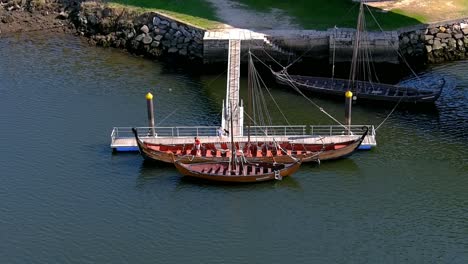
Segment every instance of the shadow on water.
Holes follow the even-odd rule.
[[[262,190],[268,190],[274,188],[287,188],[297,190],[302,190],[301,184],[295,179],[293,174],[293,176],[284,177],[281,181],[276,180],[254,183],[233,183],[215,182],[207,180],[199,179],[188,177],[181,177],[177,183],[177,189],[183,189],[187,187],[192,187],[194,186],[205,189],[216,189],[220,188],[232,190],[253,190],[257,191]]]
[[[355,151],[351,157],[334,160],[324,161],[320,163],[314,162],[304,163],[301,165],[301,169],[306,170],[312,173],[319,173],[327,171],[342,172],[357,172],[360,170],[358,165],[352,157],[357,157],[362,155],[366,155],[370,154],[369,151]]]
[[[270,181],[254,183],[231,183],[215,182],[207,180],[191,178],[182,176],[175,168],[173,164],[158,162],[146,161],[146,160],[141,163],[139,171],[139,175],[137,179],[137,186],[141,187],[144,185],[152,185],[162,181],[168,181],[175,183],[177,189],[181,189],[186,187],[195,186],[203,188],[219,188],[219,187],[239,189],[250,189],[254,188],[267,189],[278,187],[284,188],[285,187],[293,189],[302,189],[300,183],[292,177],[285,177],[280,181]]]
[[[142,160],[140,165],[139,170],[138,176],[136,180],[136,184],[137,188],[141,188],[145,186],[157,185],[158,184],[169,181],[170,182],[176,181],[178,178],[177,172],[173,164],[166,163],[162,162]]]

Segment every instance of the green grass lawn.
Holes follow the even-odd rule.
[[[339,27],[348,27],[355,28],[359,9],[359,4],[350,0],[296,0],[292,2],[281,0],[237,0],[258,11],[267,10],[272,7],[281,9],[287,12],[287,14],[295,18],[297,23],[308,29],[325,29],[334,27],[335,25]],[[422,22],[423,18],[418,16],[414,17],[409,17],[400,12],[393,12],[383,13],[381,10],[372,8],[372,12],[379,24],[385,29],[393,29],[406,26],[414,25]],[[366,14],[366,18],[368,28],[373,29],[379,29],[365,6]]]
[[[189,23],[196,26],[204,28],[213,28],[219,26],[219,20],[215,17],[214,9],[211,4],[203,0],[112,0],[108,2],[115,6],[128,6],[143,11],[157,11],[175,18]]]
[[[325,29],[334,27],[335,25],[339,27],[355,27],[359,8],[359,4],[350,0],[296,0],[292,2],[283,0],[236,0],[239,2],[245,4],[250,8],[259,12],[268,11],[272,8],[278,8],[283,10],[290,16],[294,18],[297,23],[308,29]],[[202,28],[209,29],[218,28],[221,24],[215,14],[214,7],[205,0],[110,0],[111,5],[125,5],[143,11],[147,11],[152,10],[160,12]],[[385,29],[394,29],[426,22],[427,20],[427,14],[406,10],[395,10],[391,12],[383,12],[379,9],[371,8],[373,14],[376,18],[379,24]],[[374,30],[379,29],[371,15],[366,11],[366,15],[367,27]],[[468,0],[456,0],[459,1],[468,1]]]

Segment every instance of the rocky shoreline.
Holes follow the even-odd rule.
[[[410,58],[417,58],[431,64],[468,58],[468,20],[463,20],[462,22],[448,23],[441,25],[429,25],[424,28],[401,33],[399,37],[400,41],[400,49],[403,55]]]
[[[84,3],[78,13],[71,14],[71,18],[79,34],[90,38],[91,42],[97,45],[105,47],[112,47],[125,49],[133,53],[140,54],[151,58],[155,58],[167,55],[175,55],[185,57],[191,59],[202,59],[203,55],[203,40],[204,30],[175,20],[165,16],[153,12],[140,14],[124,9],[109,8],[95,3]]]

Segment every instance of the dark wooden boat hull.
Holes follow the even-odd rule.
[[[185,164],[178,161],[174,163],[176,168],[182,175],[195,178],[220,182],[243,183],[247,183],[260,182],[272,180],[280,180],[284,177],[290,176],[298,170],[302,162],[298,161],[293,163],[283,164],[284,168],[279,169],[275,169],[273,164],[259,164],[256,167],[255,164],[246,165],[242,168],[246,168],[250,166],[251,170],[245,169],[243,172],[241,168],[238,173],[229,171],[229,162],[221,162],[199,163]],[[267,170],[268,165],[270,168],[269,172],[263,172]],[[208,172],[213,170],[213,174]],[[203,172],[203,170],[209,171],[207,172]],[[275,165],[280,167],[281,165]],[[219,173],[224,172],[226,173]]]
[[[282,151],[273,152],[268,155],[254,156],[247,153],[244,156],[245,160],[251,162],[266,162],[289,163],[294,162],[297,158],[305,162],[312,162],[332,160],[346,157],[350,155],[358,149],[368,132],[367,128],[362,136],[356,140],[343,142],[335,144],[334,143],[322,145],[323,144],[296,144],[296,146],[301,146],[302,150],[295,150],[295,146],[290,144],[286,144]],[[154,148],[162,146],[161,145],[142,142],[135,132],[135,137],[141,154],[146,160],[170,163],[179,162],[188,164],[193,163],[216,162],[225,162],[230,160],[229,155],[220,156],[212,155],[206,156],[207,152],[203,155],[197,155],[192,152],[189,154],[182,154],[183,147],[179,145],[170,146],[179,151],[162,151]]]
[[[357,81],[357,88],[353,89],[353,94],[360,100],[385,101],[390,102],[413,103],[434,103],[440,96],[442,89],[445,84],[445,80],[442,77],[435,86],[433,90],[422,90],[410,87],[393,85],[372,83],[361,81]],[[293,85],[301,90],[315,93],[343,98],[348,88],[348,80],[342,79],[333,79],[321,77],[314,77],[295,75],[290,75],[283,73],[273,72],[278,83],[289,86]]]

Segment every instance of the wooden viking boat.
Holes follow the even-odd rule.
[[[251,162],[270,162],[289,163],[294,161],[294,159],[300,159],[304,162],[313,162],[337,159],[349,156],[358,149],[368,132],[367,126],[365,132],[356,140],[342,142],[338,143],[320,144],[300,144],[296,143],[280,142],[275,145],[271,142],[267,143],[257,142],[236,142],[237,156],[241,156]],[[137,131],[133,130],[134,135],[141,154],[146,160],[173,163],[174,159],[182,163],[222,162],[229,161],[232,155],[232,151],[228,147],[229,142],[202,143],[202,147],[199,153],[195,150],[193,144],[180,144],[172,145],[156,144],[142,141],[139,137]]]
[[[365,32],[366,21],[364,17],[364,1],[361,1],[360,5],[355,38],[353,41],[353,53],[350,70],[350,79],[329,78],[297,75],[289,75],[287,72],[287,66],[278,72],[272,72],[278,83],[290,86],[294,88],[325,95],[339,96],[341,99],[346,91],[351,91],[357,100],[369,100],[405,103],[433,103],[439,98],[446,81],[443,77],[419,76],[414,76],[415,78],[401,82],[395,85],[378,83],[378,78],[374,68],[370,65],[372,58],[368,43],[372,43]],[[333,56],[333,70],[334,68],[334,58]],[[332,77],[334,77],[334,71],[332,71]],[[401,60],[406,60],[402,56]]]
[[[375,83],[363,81],[356,81],[352,93],[360,100],[369,100],[395,102],[408,103],[433,103],[440,97],[442,90],[446,82],[444,78],[441,77],[436,79],[422,78],[418,81],[424,82],[426,89],[400,85],[395,85]],[[333,78],[317,77],[294,75],[290,75],[285,72],[273,72],[278,83],[295,87],[305,91],[334,96],[342,98],[344,94],[349,88],[349,80]]]
[[[179,161],[175,161],[175,165],[178,171],[183,175],[191,177],[214,181],[246,183],[259,182],[271,180],[280,180],[284,177],[289,176],[297,171],[301,165],[301,161],[298,160],[292,163],[281,164],[269,163],[240,163],[233,166],[232,162],[227,161],[186,164]]]

